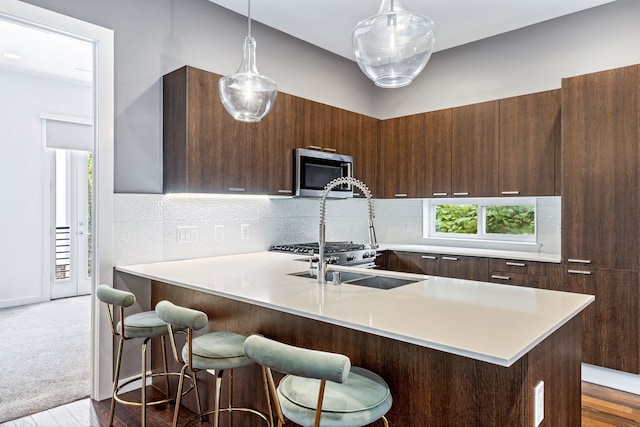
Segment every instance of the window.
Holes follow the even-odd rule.
[[[424,201],[425,222],[424,237],[484,240],[495,240],[519,242],[536,242],[536,200],[527,198],[510,198],[498,199],[488,198],[486,199],[432,199]]]

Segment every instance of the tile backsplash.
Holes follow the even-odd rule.
[[[116,265],[123,265],[263,251],[274,244],[316,241],[318,237],[319,199],[304,199],[185,194],[177,195],[117,193],[114,197],[114,259]],[[432,244],[422,239],[422,199],[402,200],[375,200],[376,219],[375,223],[378,241],[388,243]],[[327,240],[348,240],[364,243],[368,242],[368,213],[366,199],[350,199],[346,200],[328,200],[326,215]],[[539,205],[539,230],[546,230],[544,252],[559,253],[560,232],[559,197],[557,201]]]

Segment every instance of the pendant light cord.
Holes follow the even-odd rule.
[[[250,39],[251,35],[251,0],[248,0],[248,36]]]

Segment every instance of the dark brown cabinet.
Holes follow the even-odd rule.
[[[386,265],[383,267],[388,270],[410,273],[432,275],[438,275],[440,271],[439,266],[440,258],[440,254],[431,254],[411,252],[395,251],[385,251],[386,257]]]
[[[587,363],[640,374],[640,348],[638,308],[640,304],[638,276],[639,221],[636,213],[640,207],[638,190],[640,157],[639,146],[640,107],[639,100],[640,77],[639,66],[632,66],[564,79],[562,85],[562,248],[565,269],[564,284],[566,291],[589,293],[596,296],[596,302],[586,310],[584,319],[583,360]]]
[[[452,109],[446,109],[412,116],[410,122],[411,130],[411,142],[410,165],[412,173],[411,182],[413,186],[410,190],[414,197],[424,198],[441,197],[451,197],[451,121]]]
[[[639,303],[638,272],[627,270],[610,270],[600,269],[586,270],[582,268],[569,269],[565,274],[564,291],[595,295],[595,300],[583,313],[583,362],[595,365],[638,374],[640,373],[640,354]]]
[[[492,258],[488,260],[489,270],[489,281],[492,282],[518,286],[531,287],[543,289],[562,290],[562,282],[563,266],[560,264],[529,261]]]
[[[411,193],[411,120],[409,116],[385,120],[380,122],[378,134],[379,136],[379,165],[378,182],[377,187],[380,193],[378,197],[387,198],[395,198],[414,197]]]
[[[451,195],[451,109],[437,111],[381,121],[379,126],[380,162],[378,185],[384,198],[417,198],[446,197]]]
[[[638,270],[639,222],[637,214],[640,208],[638,187],[639,159],[639,78],[638,65],[581,76],[562,79],[562,251],[564,259],[583,260],[594,268]]]
[[[452,163],[451,167],[452,193],[453,197],[489,197],[498,195],[499,123],[499,100],[470,105],[452,109]]]
[[[292,190],[292,152],[294,148],[314,145],[354,156],[354,176],[367,184],[376,195],[378,120],[280,92],[270,113],[258,123],[245,123],[234,120],[224,109],[219,99],[218,88],[219,75],[195,68],[185,66],[163,77],[163,118],[164,192],[236,193],[290,195]]]
[[[488,281],[488,259],[480,257],[441,255],[440,260],[440,276],[453,278],[483,281]]]
[[[224,109],[219,99],[218,88],[219,75],[188,66],[179,69],[165,76],[163,80],[163,164],[164,192],[241,193],[265,193],[268,184],[266,180],[267,150],[263,144],[255,144],[255,130],[251,124],[234,120]]]
[[[386,251],[386,269],[394,271],[438,276],[481,281],[488,281],[488,258],[452,255],[429,253],[425,253],[394,251]]]
[[[498,181],[499,196],[551,196],[560,194],[560,131],[561,89],[499,100],[500,110]]]

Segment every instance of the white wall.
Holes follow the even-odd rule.
[[[424,70],[409,87],[397,89],[376,89],[374,100],[374,116],[380,118],[396,117],[559,88],[562,78],[629,65],[640,63],[640,0],[618,0],[605,5],[480,41],[434,54]]]
[[[31,75],[22,75],[0,69],[0,186],[0,223],[3,227],[0,248],[0,268],[3,273],[3,279],[0,283],[0,308],[49,299],[43,285],[43,255],[45,240],[43,225],[45,218],[45,161],[40,114],[45,113],[87,118],[91,116],[91,88]]]

